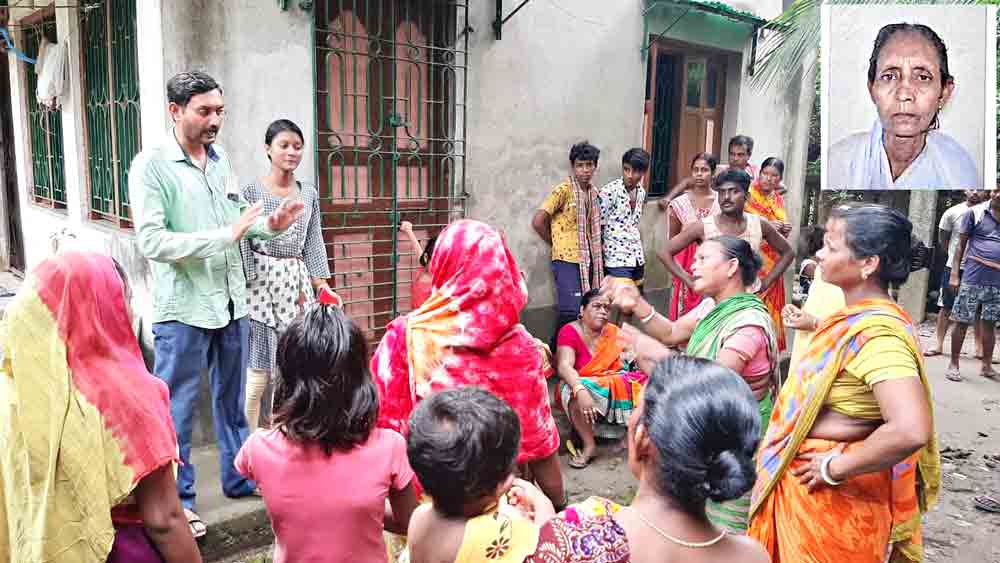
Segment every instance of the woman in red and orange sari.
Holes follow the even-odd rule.
[[[147,372],[130,317],[130,291],[123,272],[111,257],[90,253],[66,252],[43,262],[32,271],[14,301],[7,308],[0,329],[0,516],[0,553],[3,560],[79,563],[115,563],[198,562],[202,560],[177,496],[173,467],[179,460],[166,385]]]
[[[771,157],[764,160],[759,174],[750,186],[745,211],[756,215],[770,222],[781,235],[788,238],[792,226],[788,223],[783,197],[778,191],[783,179],[784,165],[783,161],[775,157]],[[783,277],[779,275],[775,280],[760,296],[767,306],[775,326],[781,327],[781,312],[785,304],[785,288]],[[781,254],[764,241],[760,245],[760,253],[763,260],[763,266],[760,272],[761,279],[766,278],[781,258]],[[783,352],[786,347],[784,330],[778,330],[778,351]]]
[[[479,221],[463,220],[449,225],[438,237],[429,266],[432,283],[431,295],[418,309],[391,322],[371,361],[371,368],[380,396],[378,426],[408,435],[407,421],[416,404],[433,392],[463,386],[481,386],[507,402],[519,416],[522,435],[518,463],[527,464],[539,486],[557,507],[565,505],[562,477],[557,454],[560,440],[549,404],[546,379],[550,372],[536,341],[519,322],[519,316],[527,301],[527,289],[518,267],[503,238],[495,229]]]
[[[581,318],[562,327],[557,338],[557,372],[561,381],[557,391],[563,407],[582,442],[582,450],[574,451],[568,465],[574,468],[585,468],[596,454],[596,437],[608,439],[620,439],[624,437],[629,418],[636,407],[648,376],[632,366],[634,361],[619,335],[619,327],[608,321],[610,300],[602,295],[598,287],[581,296]]]
[[[911,318],[888,295],[888,288],[905,283],[910,271],[912,223],[898,211],[877,205],[835,208],[818,258],[825,280],[843,290],[846,307],[819,322],[804,355],[782,388],[756,459],[758,478],[752,494],[750,534],[770,552],[772,563],[883,563],[890,552],[890,562],[922,562],[921,515],[935,501],[940,483],[940,459],[934,431],[930,390]]]

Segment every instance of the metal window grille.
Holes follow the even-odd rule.
[[[423,243],[465,212],[465,146],[468,3],[463,0],[325,0],[315,4],[314,46],[315,50],[317,184],[320,188],[322,224],[336,290],[345,298],[345,308],[371,339],[380,338],[387,323],[410,308],[410,283],[419,270],[419,258],[396,228],[401,220],[411,221]]]
[[[59,209],[66,209],[65,172],[61,109],[50,110],[36,102],[37,83],[36,66],[24,63],[27,77],[27,88],[25,93],[28,119],[32,177],[31,201],[43,206]],[[54,18],[47,18],[38,24],[24,29],[25,54],[37,60],[42,38],[47,38],[49,42],[54,43],[56,38],[56,26]]]
[[[131,215],[128,198],[128,173],[131,162],[140,149],[140,109],[136,33],[136,0],[108,0],[91,6],[80,12],[83,73],[90,219],[111,222],[119,228],[132,228]]]

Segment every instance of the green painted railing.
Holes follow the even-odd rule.
[[[466,91],[468,62],[469,0],[322,0],[313,4],[316,119],[315,151],[323,230],[336,289],[345,299],[345,308],[371,339],[377,339],[388,322],[413,307],[409,297],[410,280],[419,273],[417,258],[398,232],[399,221],[411,221],[418,238],[427,241],[451,221],[465,213]]]
[[[36,66],[25,63],[27,89],[25,94],[29,127],[31,166],[32,170],[32,201],[43,206],[61,209],[66,207],[65,174],[61,109],[52,110],[40,105],[37,101],[37,83]],[[25,29],[24,38],[24,51],[29,57],[37,59],[42,38],[46,37],[51,41],[56,38],[55,19],[47,19],[39,24]]]
[[[136,0],[107,0],[81,13],[81,40],[84,86],[90,219],[108,221],[122,228],[131,228],[131,216],[128,199],[128,170],[132,160],[140,150],[140,105],[136,37]]]

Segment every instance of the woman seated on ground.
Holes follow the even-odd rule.
[[[686,354],[717,362],[739,374],[750,387],[758,404],[761,427],[766,428],[773,404],[773,389],[778,357],[776,331],[766,306],[758,296],[747,292],[747,287],[755,283],[762,261],[746,241],[726,235],[705,241],[698,249],[693,266],[694,289],[707,297],[698,307],[674,323],[659,314],[638,293],[623,286],[615,286],[612,291],[613,304],[625,311],[637,315],[645,325],[645,331],[662,344],[672,345],[687,341]],[[750,498],[744,497],[722,505],[710,504],[708,513],[712,522],[735,533],[746,533]],[[644,358],[659,358],[669,353],[664,347],[639,334],[631,326],[627,336],[636,340]]]
[[[558,387],[558,393],[564,410],[569,416],[574,429],[584,444],[582,450],[575,452],[568,465],[575,468],[585,468],[596,455],[596,436],[609,439],[620,439],[624,434],[626,425],[647,378],[642,372],[632,370],[622,359],[627,349],[619,338],[619,328],[608,321],[610,302],[600,295],[600,289],[593,289],[582,296],[580,319],[562,327],[558,335],[557,364],[561,383]]]
[[[847,306],[819,322],[796,370],[782,388],[757,459],[758,480],[752,494],[750,536],[762,543],[774,561],[848,561],[862,563],[884,563],[891,547],[890,561],[922,561],[921,515],[935,501],[940,483],[940,460],[934,431],[930,390],[911,318],[889,296],[888,288],[905,283],[911,270],[911,222],[897,210],[872,205],[836,207],[826,227],[825,245],[818,255],[823,280],[842,289]]]
[[[525,563],[599,562],[606,563],[679,563],[768,562],[767,556],[756,542],[726,532],[707,521],[705,508],[706,500],[723,501],[740,497],[750,489],[755,478],[752,459],[760,436],[760,422],[751,391],[731,370],[701,359],[679,356],[665,359],[655,367],[638,408],[628,424],[628,467],[640,483],[630,506],[624,508],[608,500],[594,497],[570,507],[543,525],[536,551]]]
[[[166,385],[147,371],[131,322],[130,291],[123,271],[109,256],[68,251],[38,264],[6,311],[0,330],[0,447],[0,553],[5,561],[38,561],[76,563],[186,563],[202,561],[177,494],[174,471],[179,459]]]

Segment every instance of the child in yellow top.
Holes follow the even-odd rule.
[[[485,390],[473,386],[440,392],[422,401],[414,411],[409,422],[408,457],[421,485],[433,501],[419,507],[412,515],[408,531],[408,559],[412,563],[520,563],[536,549],[540,527],[555,513],[551,502],[534,486],[513,476],[520,439],[519,418],[509,405]]]

